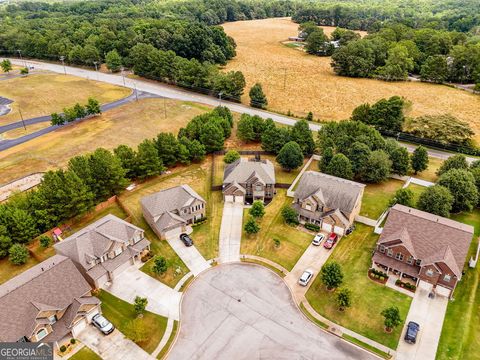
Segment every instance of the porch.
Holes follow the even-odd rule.
[[[382,264],[374,261],[372,261],[372,267],[373,269],[385,272],[388,276],[387,282],[384,285],[411,297],[413,297],[419,282],[419,278],[415,277],[409,269],[408,273]]]

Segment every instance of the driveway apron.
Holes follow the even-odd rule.
[[[190,270],[194,276],[196,276],[203,271],[211,267],[210,265],[201,254],[197,250],[194,245],[189,247],[185,246],[178,236],[176,236],[171,238],[167,239],[168,242],[173,249],[185,264]],[[195,241],[195,239],[192,240]]]

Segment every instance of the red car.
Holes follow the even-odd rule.
[[[329,249],[333,248],[333,247],[336,243],[338,240],[338,235],[334,233],[331,233],[328,238],[324,243],[324,248]]]

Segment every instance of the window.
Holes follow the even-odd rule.
[[[409,256],[407,260],[407,263],[411,265],[413,264],[414,260],[412,256]]]
[[[396,253],[395,258],[397,259],[395,260],[403,261],[404,257],[405,256],[401,253]]]
[[[310,204],[306,204],[305,208],[307,209],[305,210],[311,211],[311,205]]]
[[[416,263],[417,266],[420,266],[421,262],[420,258],[419,260],[418,258],[415,263]]]
[[[451,275],[449,274],[445,274],[443,280],[447,282],[449,282],[451,279]]]
[[[393,256],[393,250],[392,249],[388,249],[387,251],[387,255],[391,257]]]
[[[379,251],[382,253],[385,253],[385,246],[384,245],[380,245],[379,247]]]
[[[48,321],[49,319],[50,324],[54,324],[57,320],[57,319],[56,315],[51,315],[53,316],[48,317]]]
[[[118,249],[116,249],[114,253],[116,257],[117,256],[120,255],[122,253],[122,249],[120,248]]]
[[[38,341],[39,341],[45,337],[47,336],[47,332],[45,328],[43,328],[38,331],[37,330],[36,336]]]
[[[261,184],[257,184],[255,188],[257,192],[258,191],[262,191],[263,188]]]
[[[434,273],[432,269],[428,269],[426,272],[426,275],[431,277],[431,275],[432,277]]]

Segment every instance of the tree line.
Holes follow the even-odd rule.
[[[88,98],[88,101],[86,105],[81,105],[80,103],[76,103],[73,107],[64,108],[62,114],[56,113],[51,113],[51,125],[62,125],[76,120],[85,118],[89,116],[93,116],[101,114],[101,108],[99,102],[94,98]]]

